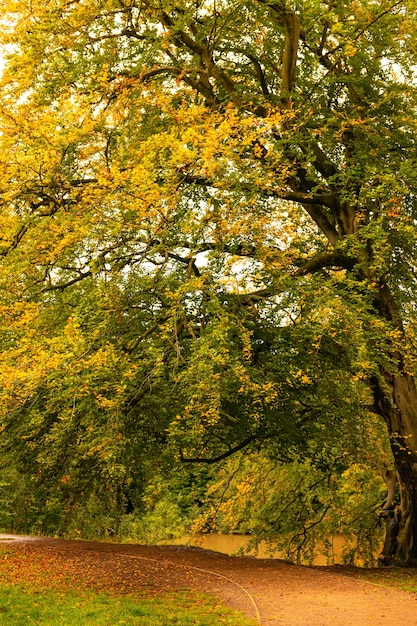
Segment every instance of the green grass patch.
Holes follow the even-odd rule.
[[[394,567],[366,568],[347,566],[334,566],[336,567],[324,568],[329,571],[362,581],[385,587],[397,589],[417,593],[417,569]]]
[[[217,626],[221,625],[236,626],[252,626],[256,623],[239,613],[218,604],[208,596],[186,592],[165,594],[152,599],[135,598],[131,596],[118,596],[88,591],[82,592],[46,590],[40,591],[31,587],[1,584],[0,589],[0,626],[29,626],[33,624],[47,626],[115,626],[119,625],[132,626]]]
[[[404,590],[417,593],[417,569],[406,569],[394,567],[392,568],[380,568],[372,570],[367,570],[359,573],[358,578],[375,584]]]

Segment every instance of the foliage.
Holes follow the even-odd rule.
[[[124,516],[121,520],[117,535],[118,539],[127,540],[140,543],[153,544],[174,539],[180,539],[186,536],[187,532],[187,519],[181,511],[176,499],[168,492],[169,484],[170,483],[157,486],[150,484],[145,491],[144,496],[146,504],[143,511]]]
[[[296,458],[291,462],[281,463],[262,455],[230,460],[219,473],[218,480],[209,487],[206,508],[197,519],[193,527],[195,532],[205,532],[216,529],[222,532],[248,534],[249,540],[246,551],[256,554],[261,546],[272,555],[278,552],[290,561],[300,563],[312,563],[319,552],[326,555],[329,565],[334,563],[334,538],[344,537],[343,562],[351,564],[374,565],[382,539],[382,528],[378,528],[375,513],[383,504],[385,493],[385,484],[374,468],[365,462],[353,464],[345,455],[337,456],[331,450],[303,461]]]
[[[170,474],[178,461],[213,464],[243,450],[257,461],[259,453],[296,473],[336,446],[346,454],[344,472],[362,467],[362,448],[380,457],[370,465],[381,473],[391,462],[384,445],[372,448],[378,426],[369,427],[371,410],[385,423],[402,485],[405,556],[417,543],[417,517],[414,485],[417,432],[415,373],[416,205],[416,69],[415,1],[346,3],[305,0],[291,4],[260,0],[207,2],[66,1],[21,3],[10,0],[0,7],[6,58],[0,97],[0,347],[1,351],[0,398],[2,465],[11,467],[45,500],[93,510],[103,499],[111,512],[129,505],[143,512],[143,496],[159,462]]]

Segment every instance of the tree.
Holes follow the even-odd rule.
[[[4,379],[4,441],[19,441],[44,468],[39,448],[46,443],[58,451],[52,468],[68,472],[68,458],[89,459],[93,467],[124,473],[130,457],[171,442],[184,462],[220,460],[247,446],[279,446],[281,452],[308,449],[308,441],[336,438],[340,426],[334,415],[349,422],[348,436],[361,437],[364,416],[370,409],[384,420],[393,453],[401,500],[401,519],[397,536],[384,560],[412,564],[417,561],[417,394],[414,377],[416,229],[415,174],[416,41],[413,0],[381,3],[308,0],[294,4],[261,0],[201,2],[97,0],[93,2],[56,0],[48,3],[5,2],[2,12],[5,45],[11,46],[3,76],[1,111],[2,288]],[[114,454],[103,454],[100,444],[111,420],[113,429],[107,441]],[[383,511],[391,511],[396,498],[392,488]]]
[[[346,564],[373,566],[383,532],[382,524],[375,526],[375,513],[383,496],[383,480],[368,463],[351,463],[347,468],[342,454],[335,463],[334,450],[325,448],[312,459],[294,458],[292,462],[281,463],[273,458],[264,454],[238,455],[228,459],[218,473],[217,480],[211,483],[207,505],[195,519],[193,527],[201,532],[215,522],[215,527],[227,534],[234,533],[247,534],[247,551],[266,549],[273,555],[279,553],[289,560],[299,563],[314,563],[319,553],[325,554],[330,565],[341,558]]]

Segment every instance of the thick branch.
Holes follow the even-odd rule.
[[[297,202],[301,204],[326,206],[334,210],[336,203],[332,195],[325,193],[316,193],[297,191],[293,191],[289,189],[272,188],[264,187],[266,188],[259,187],[256,191],[265,197],[273,197],[279,199]],[[202,176],[185,173],[181,179],[182,183],[194,184],[207,187],[217,187],[216,182]],[[241,190],[253,192],[253,185],[245,184],[241,182],[239,188]],[[222,182],[222,187],[227,190],[227,186]],[[179,168],[181,174],[183,170]]]
[[[293,90],[295,84],[298,48],[300,33],[300,23],[296,14],[291,11],[284,11],[283,18],[285,29],[285,42],[284,51],[282,59],[282,73],[281,96],[281,100],[285,102],[288,98],[288,94]]]
[[[257,0],[262,4],[267,5],[277,22],[285,28],[285,34],[284,51],[282,57],[282,64],[281,73],[282,77],[281,90],[281,102],[287,105],[289,93],[294,89],[296,77],[297,58],[300,35],[300,22],[298,17],[294,11],[288,9],[283,0],[275,3],[271,3],[267,0]]]
[[[354,260],[342,254],[334,252],[331,252],[314,257],[304,264],[295,272],[294,276],[303,276],[314,273],[323,269],[328,268],[351,269],[354,263]]]
[[[313,220],[317,225],[321,231],[332,245],[335,243],[339,236],[337,230],[330,220],[323,208],[317,204],[311,205],[304,202],[303,207],[308,214]]]

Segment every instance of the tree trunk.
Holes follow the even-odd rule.
[[[394,500],[381,513],[387,523],[387,534],[380,562],[386,565],[393,564],[413,566],[417,566],[417,391],[414,378],[405,372],[401,372],[394,376],[385,373],[385,382],[375,377],[371,382],[374,398],[375,409],[385,420],[390,437],[393,455],[398,476],[399,494],[399,507]]]

